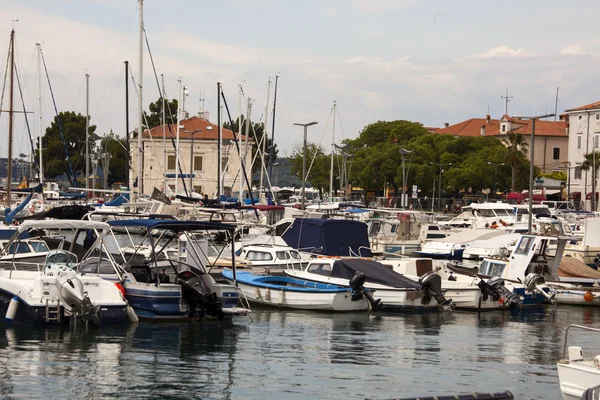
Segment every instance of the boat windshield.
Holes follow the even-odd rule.
[[[57,251],[50,254],[46,257],[46,264],[60,264],[65,265],[69,267],[75,267],[77,264],[77,257],[75,254],[64,251]]]
[[[506,264],[498,261],[484,260],[481,265],[479,271],[480,274],[488,276],[502,276],[503,273],[506,266]]]
[[[35,252],[47,252],[50,250],[49,249],[47,245],[44,241],[30,241],[29,243]]]

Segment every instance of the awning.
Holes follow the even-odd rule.
[[[592,198],[592,192],[590,192],[586,194],[586,199],[589,200]],[[598,200],[598,192],[596,192],[596,200]]]

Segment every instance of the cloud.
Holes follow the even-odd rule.
[[[583,46],[580,44],[571,44],[562,49],[560,53],[562,55],[582,55],[586,54],[583,50]]]
[[[361,12],[374,13],[382,13],[387,12],[396,11],[403,8],[416,5],[421,1],[419,0],[352,0],[352,6],[356,8]]]
[[[523,48],[513,49],[508,47],[504,45],[499,45],[499,46],[475,55],[471,56],[471,58],[479,58],[483,59],[498,58],[526,56],[528,55]]]

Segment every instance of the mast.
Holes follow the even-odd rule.
[[[42,184],[43,182],[43,175],[42,152],[43,123],[42,116],[42,88],[41,55],[41,51],[40,44],[36,43],[38,50],[38,102],[39,124],[39,141],[38,145],[39,149],[39,183]]]
[[[238,122],[238,138],[241,138],[242,122],[242,115],[243,117],[242,108],[242,85],[240,82],[238,93],[238,113],[239,117]],[[241,178],[243,166],[243,152],[240,153],[239,174],[240,179],[239,182],[239,200],[241,204],[243,200],[242,196],[243,186],[243,181]]]
[[[221,116],[221,83],[217,81],[217,112],[218,126],[217,132],[218,136],[217,141],[217,186],[216,197],[220,202],[221,188],[221,143],[222,139]]]
[[[129,191],[131,189],[130,174],[130,143],[129,120],[129,95],[128,86],[129,77],[128,79],[129,62],[125,60],[125,111],[126,147],[127,152],[126,157],[126,177],[127,187]]]
[[[275,123],[276,103],[277,91],[278,75],[275,76],[274,98],[273,111],[272,120],[271,143],[270,149],[269,168],[269,183],[271,189],[273,163],[274,151],[274,139]],[[271,193],[271,190],[268,191]]]
[[[335,142],[335,132],[336,110],[336,100],[334,100],[333,107],[333,119],[332,142],[331,159],[330,172],[330,182],[329,197],[329,201],[330,203],[333,196],[333,182],[334,164]],[[341,180],[340,183],[341,185]]]
[[[178,195],[179,179],[179,157],[180,135],[181,113],[181,99],[182,87],[183,89],[181,78],[178,81],[178,103],[177,116],[176,139],[176,148],[175,150],[176,154],[175,171],[176,169],[175,176],[175,196]]]
[[[143,188],[142,179],[143,181],[142,162],[143,151],[142,146],[143,122],[143,98],[142,94],[143,84],[143,32],[144,28],[143,21],[143,0],[139,0],[140,6],[140,17],[139,22],[140,26],[139,37],[139,68],[138,72],[139,78],[139,93],[138,116],[138,146],[137,173],[138,195],[141,195]]]
[[[164,78],[164,74],[161,74],[162,88],[162,118],[163,134],[164,162],[164,169],[163,188],[163,192],[167,193],[166,192],[167,188],[167,160],[166,137],[166,129],[165,106],[165,95]]]
[[[267,139],[268,129],[269,104],[270,100],[270,90],[271,80],[269,76],[268,83],[267,102],[266,106],[264,127],[263,131],[262,140],[262,150],[260,151],[261,161],[261,170],[259,184],[259,204],[262,199],[263,191],[263,178],[265,170],[266,170],[265,165],[266,140]]]
[[[245,141],[243,155],[243,159],[244,165],[247,169],[248,142],[251,120],[251,111],[252,103],[250,98],[248,98],[247,105],[247,112],[245,130]],[[253,198],[251,191],[252,191],[252,187],[248,187],[248,192],[249,190],[251,199]]]
[[[85,146],[85,172],[86,176],[85,187],[88,188],[89,186],[89,145],[90,140],[89,135],[89,74],[85,73],[86,89],[86,128],[85,141],[86,139]],[[89,197],[89,191],[88,194]]]
[[[15,32],[13,28],[11,32],[10,47],[10,69],[9,112],[9,120],[8,143],[8,153],[7,176],[7,186],[6,190],[7,194],[7,198],[6,199],[7,205],[10,205],[11,194],[12,172],[12,153],[13,131],[13,107],[14,85],[14,34]]]

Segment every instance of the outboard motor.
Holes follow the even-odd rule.
[[[505,285],[504,286],[505,281],[501,277],[495,276],[486,281],[481,279],[478,285],[483,293],[487,295],[491,295],[492,298],[496,300],[502,298],[506,299],[505,304],[509,305],[514,304],[522,304],[523,298],[517,294],[507,289]]]
[[[352,289],[352,301],[356,301],[361,300],[364,295],[371,305],[372,310],[376,311],[380,309],[383,305],[380,299],[375,300],[369,291],[365,290],[364,285],[366,281],[366,275],[360,271],[356,271],[350,280],[349,283]]]
[[[454,308],[454,305],[451,299],[446,299],[442,293],[441,284],[441,278],[438,274],[433,271],[430,271],[419,278],[419,282],[425,294],[422,300],[422,304],[428,304],[432,296],[434,297],[443,310],[450,310]]]
[[[98,315],[98,311],[102,308],[98,305],[94,306],[91,302],[90,298],[86,294],[81,303],[78,307],[73,309],[73,314],[77,317],[81,318],[84,322],[91,321],[94,325],[99,326],[100,322]]]
[[[213,291],[212,293],[209,286],[204,282],[202,277],[190,271],[183,271],[177,275],[178,282],[182,287],[182,295],[192,310],[198,310],[202,318],[205,312],[209,315],[216,317],[221,320],[224,318],[221,301]]]
[[[545,283],[544,279],[540,275],[533,273],[529,273],[525,278],[523,284],[527,287],[527,291],[531,293],[538,293],[545,297],[550,304],[556,304],[556,292],[548,288],[548,292],[544,290],[544,288],[539,285]]]

